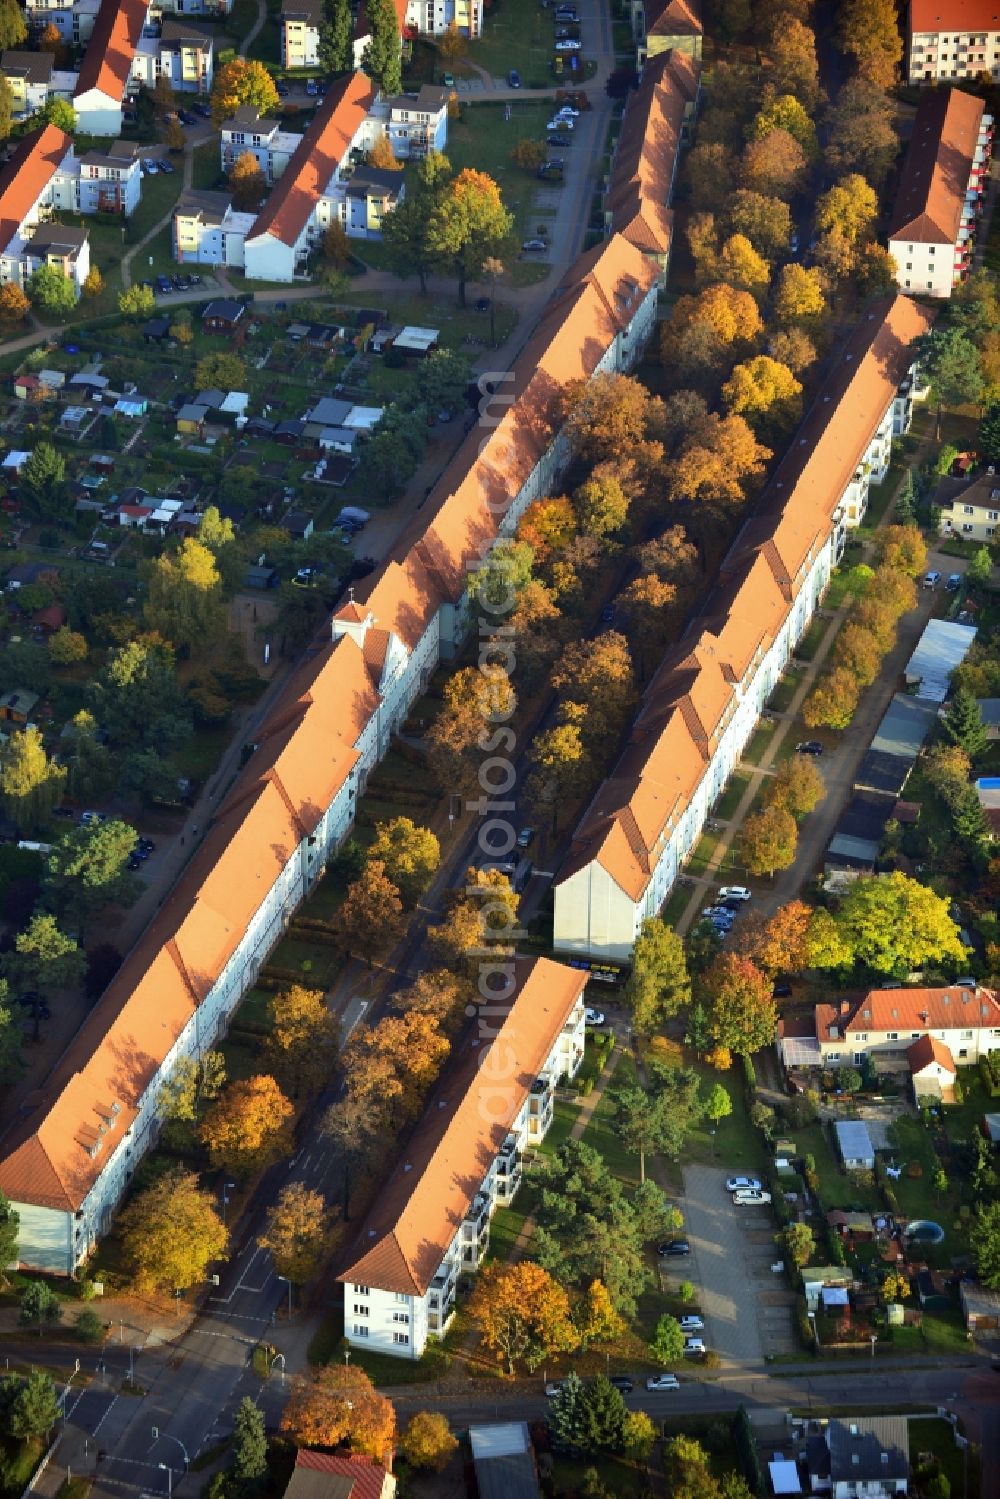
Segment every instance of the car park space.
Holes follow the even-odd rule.
[[[692,1331],[692,1337],[703,1337],[706,1347],[718,1353],[723,1360],[748,1364],[760,1363],[766,1354],[790,1351],[795,1347],[792,1314],[793,1297],[783,1277],[771,1270],[779,1257],[774,1242],[774,1221],[768,1203],[735,1204],[726,1181],[738,1179],[723,1167],[693,1165],[684,1168],[684,1200],[681,1205],[692,1253],[683,1274],[696,1284],[705,1332]]]

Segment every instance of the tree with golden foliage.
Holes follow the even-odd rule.
[[[403,167],[396,157],[389,136],[385,134],[378,137],[368,153],[368,165],[381,170],[396,171],[402,171]]]
[[[764,100],[750,127],[751,140],[761,140],[774,131],[779,129],[788,133],[800,146],[808,160],[814,160],[818,153],[818,144],[815,124],[799,100],[792,94],[775,94],[772,89],[766,87]]]
[[[717,1044],[738,1055],[746,1055],[774,1043],[777,1018],[770,979],[750,960],[734,952],[723,952],[718,955],[702,977],[700,987],[708,1007],[708,1024],[710,1033]]]
[[[251,105],[261,117],[280,111],[281,103],[273,77],[262,62],[236,56],[216,70],[211,95],[212,122],[218,128],[243,104]]]
[[[797,849],[797,830],[794,818],[782,807],[772,806],[750,816],[745,820],[740,837],[741,857],[750,874],[771,876],[774,872],[787,868],[793,863]]]
[[[538,733],[528,749],[533,768],[525,788],[525,797],[533,812],[551,819],[551,829],[554,834],[558,829],[560,812],[570,806],[592,779],[592,762],[583,742],[578,723],[565,722]]]
[[[570,381],[563,389],[563,403],[566,416],[565,433],[583,461],[593,463],[628,460],[645,438],[659,404],[636,378],[620,374],[602,373],[588,380]]]
[[[452,20],[438,38],[438,49],[441,55],[448,60],[453,61],[464,56],[468,49],[467,38],[461,33],[455,20]]]
[[[876,192],[865,179],[854,172],[831,187],[817,199],[815,214],[816,227],[820,234],[840,233],[852,247],[870,236],[879,212]]]
[[[381,861],[386,874],[396,886],[405,905],[413,907],[429,885],[440,864],[440,842],[430,829],[416,824],[409,817],[399,816],[386,823],[376,823],[376,836],[368,851],[368,859]]]
[[[622,530],[628,519],[630,498],[621,481],[617,465],[605,462],[596,466],[574,493],[573,499],[581,533],[604,542]]]
[[[49,21],[42,31],[38,41],[38,51],[51,53],[54,60],[54,68],[59,69],[64,68],[68,57],[68,51],[58,27],[54,22]]]
[[[606,1286],[599,1278],[591,1282],[573,1310],[574,1319],[582,1350],[594,1343],[615,1343],[625,1334],[627,1324],[615,1307]]]
[[[675,303],[669,323],[665,325],[665,330],[684,328],[692,324],[700,324],[710,329],[725,348],[751,344],[763,330],[763,323],[757,302],[748,292],[739,290],[723,281],[706,288],[695,296],[681,296]],[[624,448],[624,456],[628,457],[628,449]]]
[[[846,666],[837,666],[822,675],[803,705],[802,715],[804,723],[810,728],[825,726],[836,729],[844,729],[849,725],[858,705],[860,690],[858,679]]]
[[[767,262],[756,250],[749,239],[741,234],[733,234],[724,243],[718,257],[718,272],[724,281],[759,298],[766,296],[770,280],[770,268]]]
[[[555,553],[560,552],[577,533],[576,515],[571,501],[566,495],[545,497],[530,504],[525,511],[518,526],[517,539],[531,546],[538,564],[546,562]]]
[[[388,877],[380,860],[370,859],[356,880],[349,886],[344,900],[336,915],[340,938],[346,952],[364,956],[370,968],[376,955],[390,948],[401,934],[403,908],[398,889]]]
[[[580,704],[586,711],[579,724],[582,741],[589,753],[608,755],[623,727],[635,701],[635,683],[626,637],[617,631],[609,630],[592,639],[571,642],[564,650],[551,674],[551,681],[561,700]]]
[[[825,796],[826,788],[822,774],[812,757],[794,754],[784,761],[766,784],[763,797],[764,806],[782,806],[797,820],[809,814]]]
[[[0,286],[0,322],[7,325],[23,321],[28,317],[31,305],[27,296],[21,287],[15,282],[11,281]]]
[[[225,1257],[229,1236],[218,1214],[213,1196],[200,1188],[196,1174],[173,1167],[153,1185],[135,1194],[118,1218],[123,1257],[134,1285],[139,1292],[184,1290],[205,1280],[210,1263]]]
[[[840,632],[836,645],[838,662],[854,676],[861,688],[871,685],[877,678],[881,669],[882,653],[875,635],[861,624],[849,621]]]
[[[507,721],[513,714],[517,700],[509,673],[500,666],[490,664],[459,669],[446,681],[443,691],[443,706],[425,736],[431,765],[443,788],[456,789],[478,772],[479,754],[474,757],[469,752],[477,750],[480,738],[490,731],[488,726]]]
[[[444,1470],[459,1444],[451,1430],[446,1416],[440,1412],[417,1412],[410,1420],[400,1438],[399,1447],[401,1453],[411,1467],[440,1473]]]
[[[209,1152],[213,1167],[221,1167],[244,1179],[269,1166],[290,1152],[292,1143],[291,1123],[294,1113],[293,1107],[272,1076],[264,1074],[230,1083],[205,1116],[199,1128],[199,1136]]]
[[[855,58],[859,76],[882,90],[889,90],[896,83],[903,54],[903,47],[894,0],[844,0],[839,13],[841,45],[844,51]]]
[[[520,1363],[531,1373],[547,1358],[559,1353],[572,1351],[579,1344],[579,1336],[573,1324],[567,1292],[540,1266],[525,1259],[514,1264],[495,1262],[486,1265],[479,1274],[468,1309],[486,1347],[493,1351],[511,1377]]]
[[[811,950],[811,930],[813,909],[800,900],[786,902],[770,919],[751,913],[739,923],[731,950],[749,959],[772,980],[777,973],[796,973],[809,966]]]
[[[773,358],[785,365],[796,375],[800,375],[816,361],[817,349],[811,338],[800,328],[794,326],[777,332],[769,341],[768,349]]]
[[[785,128],[775,127],[761,137],[751,140],[744,149],[741,171],[743,185],[748,189],[769,196],[791,199],[800,191],[805,179],[808,166],[806,154],[801,144]]]
[[[722,391],[728,411],[746,416],[750,422],[757,420],[776,433],[789,431],[800,419],[802,410],[802,386],[789,369],[768,355],[760,355],[735,366]]]
[[[782,268],[777,285],[775,297],[775,316],[783,327],[797,326],[814,330],[820,328],[827,312],[822,273],[814,267],[806,267],[791,261]]]
[[[421,972],[413,983],[395,993],[392,1003],[395,1009],[404,1014],[414,1013],[424,1015],[433,1020],[447,1036],[458,1029],[475,997],[476,990],[467,980],[444,968]]]
[[[412,1010],[403,1014],[386,1016],[371,1028],[356,1028],[344,1050],[344,1067],[354,1094],[369,1093],[376,1115],[397,1125],[417,1117],[427,1092],[439,1074],[451,1048],[433,1014]]]
[[[914,524],[895,524],[879,529],[875,538],[879,567],[886,567],[915,579],[926,571],[928,559],[927,546],[920,528]]]
[[[236,159],[229,171],[229,184],[232,191],[234,207],[242,211],[254,210],[263,199],[267,191],[265,175],[255,154],[251,150],[242,152]]]
[[[728,233],[744,233],[759,252],[770,260],[788,249],[793,227],[790,209],[786,203],[777,197],[770,197],[748,189],[736,190],[725,203],[725,223]]]
[[[268,1210],[265,1230],[258,1240],[259,1245],[271,1252],[276,1272],[296,1286],[302,1286],[315,1275],[324,1256],[332,1250],[336,1242],[333,1232],[333,1216],[321,1194],[298,1182],[285,1187],[274,1204]]]
[[[810,114],[814,111],[819,100],[820,91],[815,32],[802,21],[782,13],[775,20],[767,45],[773,67],[774,84],[778,93],[794,95]]]
[[[395,1442],[396,1424],[393,1403],[376,1391],[368,1375],[357,1365],[333,1364],[315,1369],[308,1379],[300,1377],[293,1381],[291,1395],[279,1425],[299,1446],[329,1448],[345,1445],[352,1451],[384,1460]]]
[[[699,212],[691,215],[684,230],[694,267],[696,285],[702,287],[718,279],[720,274],[718,257],[719,235],[714,214],[710,212]]]
[[[163,552],[152,564],[144,613],[148,627],[163,636],[175,646],[204,649],[219,638],[225,627],[222,605],[222,582],[213,553],[198,540],[186,536],[178,552]]]
[[[525,137],[515,143],[510,153],[511,159],[517,167],[530,172],[535,172],[547,159],[548,151],[545,143],[537,138]]]
[[[276,994],[272,1002],[273,1026],[265,1047],[265,1060],[282,1086],[295,1098],[318,1092],[332,1076],[337,1061],[338,1021],[326,1004],[323,992],[296,984]]]
[[[671,465],[667,478],[667,494],[673,500],[685,499],[738,503],[745,498],[742,483],[763,473],[766,460],[771,456],[771,450],[759,442],[743,416],[733,412],[722,419],[712,412],[700,426]]]
[[[82,285],[82,294],[88,297],[96,297],[103,291],[104,285],[102,274],[96,265],[92,265]]]

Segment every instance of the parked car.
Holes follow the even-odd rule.
[[[108,820],[107,814],[91,810],[85,810],[80,815],[79,821],[81,826],[88,826],[96,824],[105,824]]]
[[[192,126],[197,123],[196,116],[192,113],[183,109],[179,109],[177,113],[178,119],[182,125],[188,126]]]
[[[524,849],[528,848],[531,844],[535,836],[535,829],[531,826],[525,826],[519,831],[516,841],[518,847]]]
[[[662,1391],[677,1390],[681,1387],[677,1376],[669,1373],[664,1373],[647,1377],[646,1386],[647,1391]]]
[[[573,121],[568,117],[554,116],[548,123],[546,129],[550,132],[558,132],[571,131],[574,127]]]
[[[679,1325],[685,1333],[692,1333],[702,1331],[705,1325],[703,1320],[700,1316],[693,1314],[689,1314],[679,1318]]]
[[[746,902],[752,900],[752,893],[747,887],[738,885],[720,887],[718,894],[718,900]]]
[[[522,249],[522,253],[544,253],[548,247],[545,241],[540,239],[530,239],[523,242]]]
[[[684,1352],[687,1355],[703,1355],[708,1351],[703,1339],[698,1337],[690,1337],[685,1339]]]
[[[579,40],[567,38],[555,42],[555,51],[558,53],[566,53],[575,52],[581,50],[582,44]]]
[[[551,1399],[559,1393],[563,1388],[565,1384],[564,1380],[548,1381],[544,1388],[546,1396]]]
[[[172,174],[175,170],[174,166],[169,161],[161,160],[158,165],[158,169],[161,173]]]
[[[549,181],[562,181],[564,173],[563,163],[559,160],[549,160],[537,170],[537,175],[539,179]]]
[[[474,310],[478,313],[484,314],[489,312],[491,303],[489,297],[480,297],[475,301]]]
[[[511,69],[508,75],[508,86],[513,89],[519,89],[521,86],[521,78],[519,72],[515,69]]]
[[[733,1205],[765,1205],[771,1203],[771,1194],[760,1190],[740,1189],[733,1193]]]
[[[958,573],[950,573],[946,581],[946,587],[948,591],[956,591],[961,587],[962,581],[962,574]]]
[[[686,1256],[691,1253],[690,1243],[685,1239],[679,1239],[659,1245],[658,1252],[661,1257],[675,1257]]]
[[[563,104],[557,109],[556,113],[557,117],[567,119],[579,117],[580,111],[577,107],[569,104]]]
[[[201,102],[196,102],[191,105],[192,112],[196,115],[203,118],[209,118],[211,114],[210,106]]]
[[[796,744],[795,748],[797,753],[815,756],[821,756],[824,752],[824,746],[819,741],[804,741]]]
[[[754,1176],[742,1175],[735,1175],[728,1178],[726,1182],[726,1190],[731,1193],[741,1189],[752,1190],[761,1190],[762,1182]]]
[[[606,1022],[606,1017],[604,1012],[588,1007],[585,1010],[585,1019],[587,1024],[591,1026],[603,1026]]]
[[[449,88],[453,88],[455,83],[454,76],[449,72],[444,72],[441,77],[442,85]]]
[[[306,95],[313,98],[318,97],[319,91],[317,83],[313,80],[308,80],[305,86]]]
[[[623,1393],[631,1393],[634,1388],[634,1382],[632,1378],[626,1375],[616,1375],[607,1376],[611,1385]]]
[[[614,623],[616,616],[616,605],[612,602],[602,607],[601,614],[601,619],[602,623],[609,624]]]
[[[793,990],[790,984],[784,981],[780,981],[773,984],[772,994],[772,998],[777,999],[788,998],[792,997]]]
[[[566,150],[572,145],[572,137],[564,133],[560,130],[549,134],[547,137],[547,145]]]
[[[922,582],[923,588],[936,588],[941,580],[941,573],[935,570],[930,570],[924,576]]]

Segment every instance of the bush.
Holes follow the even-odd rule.
[[[106,1328],[98,1313],[91,1308],[85,1308],[77,1316],[74,1322],[74,1331],[77,1337],[83,1342],[90,1345],[100,1343],[105,1335]]]
[[[923,1173],[923,1168],[919,1161],[911,1161],[906,1168],[906,1173],[909,1178],[914,1179],[918,1179],[922,1177]]]
[[[795,1308],[796,1330],[803,1348],[815,1354],[815,1339],[804,1301],[796,1299]]]
[[[959,1105],[964,1103],[965,1096],[963,1087],[961,1081],[956,1078],[953,1089],[954,1104]]]

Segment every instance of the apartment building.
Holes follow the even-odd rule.
[[[952,88],[924,95],[919,103],[896,198],[888,236],[888,249],[896,264],[896,279],[900,288],[920,295],[947,298],[971,270],[976,231],[988,178],[992,147],[993,121],[979,98]]]
[[[158,26],[158,34],[143,35],[137,46],[131,72],[132,81],[152,90],[159,77],[165,77],[176,93],[208,94],[211,90],[214,76],[212,37],[186,19],[167,15]]]
[[[256,213],[238,211],[233,208],[231,194],[216,191],[187,189],[181,193],[172,215],[172,248],[174,259],[183,264],[221,265],[242,269],[244,264],[244,243],[256,220]]]
[[[575,1075],[583,1057],[585,1022],[583,994],[588,975],[544,959],[518,960],[514,993],[500,1005],[487,1007],[479,1036],[467,1040],[428,1104],[426,1113],[361,1229],[338,1280],[344,1285],[345,1337],[353,1347],[415,1360],[424,1353],[429,1336],[442,1337],[453,1319],[459,1278],[474,1274],[488,1251],[491,1219],[497,1207],[511,1203],[520,1184],[524,1152],[542,1141],[552,1120],[556,1084]]]
[[[333,84],[274,188],[245,242],[245,270],[248,277],[291,282],[297,273],[304,272],[310,255],[331,223],[346,223],[346,186],[353,171],[354,162],[367,153],[381,129],[370,113],[378,92],[363,73],[355,73]]]
[[[286,69],[316,68],[319,64],[319,42],[323,16],[322,0],[282,0],[279,23],[281,62]]]
[[[638,88],[629,96],[605,194],[604,209],[606,231],[621,233],[659,268],[661,285],[666,284],[673,233],[674,214],[671,205],[682,147],[697,111],[700,89],[700,61],[689,54],[668,50],[646,61]]]
[[[403,94],[380,99],[372,110],[373,116],[382,122],[395,156],[400,160],[417,159],[425,156],[431,151],[444,152],[447,144],[448,110],[449,90],[439,86],[423,84],[417,94]]]
[[[483,0],[397,0],[397,12],[401,12],[401,27],[420,35],[442,35],[453,23],[461,35],[474,39],[482,36],[484,5]]]
[[[0,70],[6,79],[11,92],[13,116],[16,120],[23,120],[41,112],[49,101],[57,98],[70,100],[76,84],[76,74],[72,72],[55,70],[53,54],[46,52],[7,50],[0,57]]]
[[[915,85],[977,79],[984,74],[990,74],[994,80],[1000,76],[1000,16],[991,0],[909,0],[906,74],[908,83]]]
[[[636,43],[638,64],[641,69],[648,58],[668,51],[686,53],[700,62],[702,56],[704,31],[701,0],[630,0],[630,15],[634,39]]]
[[[102,0],[80,70],[73,100],[79,131],[83,134],[120,137],[123,124],[125,95],[132,75],[133,64],[146,22],[148,0]]]
[[[579,258],[551,299],[541,322],[510,373],[508,401],[500,380],[492,428],[471,433],[392,552],[331,619],[331,639],[310,654],[258,732],[255,749],[184,873],[28,1111],[0,1142],[0,1186],[21,1214],[20,1253],[24,1265],[68,1275],[83,1262],[107,1228],[141,1158],[157,1138],[159,1093],[179,1060],[211,1049],[292,917],[353,825],[357,798],[441,659],[451,658],[468,626],[468,575],[501,536],[511,537],[526,506],[558,483],[570,455],[563,431],[562,392],[567,382],[634,367],[656,323],[657,270],[619,235]]]
[[[103,212],[118,213],[128,218],[140,204],[142,177],[139,146],[133,142],[118,140],[109,143],[103,150],[90,150],[77,160],[78,176],[78,210],[84,214]]]
[[[554,949],[609,960],[627,960],[643,920],[660,910],[754,729],[765,704],[805,632],[842,550],[847,530],[864,519],[869,485],[887,473],[893,431],[907,425],[914,391],[911,345],[932,324],[934,313],[899,294],[867,310],[797,432],[754,515],[743,525],[701,612],[666,656],[647,688],[627,748],[585,812],[555,883]]]
[[[100,8],[101,0],[25,0],[26,19],[30,30],[39,34],[50,22],[56,26],[64,43],[71,47],[85,45],[91,38]]]
[[[233,117],[222,124],[220,132],[220,167],[227,174],[240,156],[248,152],[254,155],[268,185],[273,185],[283,174],[291,158],[304,139],[302,133],[284,130],[278,120],[260,116],[254,107],[245,105],[238,108]]]
[[[78,174],[70,136],[51,124],[22,136],[0,173],[0,283],[11,281],[23,286],[40,265],[51,264],[72,277],[78,296],[89,269],[89,245],[86,230],[66,228],[55,234],[50,221],[53,209],[75,210],[78,206]]]
[[[859,999],[843,999],[836,1003],[816,1005],[812,1020],[784,1029],[778,1040],[779,1053],[788,1068],[858,1066],[870,1058],[880,1071],[912,1071],[910,1056],[915,1044],[928,1038],[936,1044],[938,1060],[963,1066],[976,1063],[980,1057],[1000,1048],[1000,1003],[992,989],[971,985],[930,988],[888,988],[871,990]],[[927,1064],[922,1050],[917,1058],[921,1066]]]
[[[1000,477],[993,473],[986,473],[976,478],[948,498],[943,498],[937,503],[940,514],[939,531],[942,536],[990,545],[994,543],[1000,523]]]

